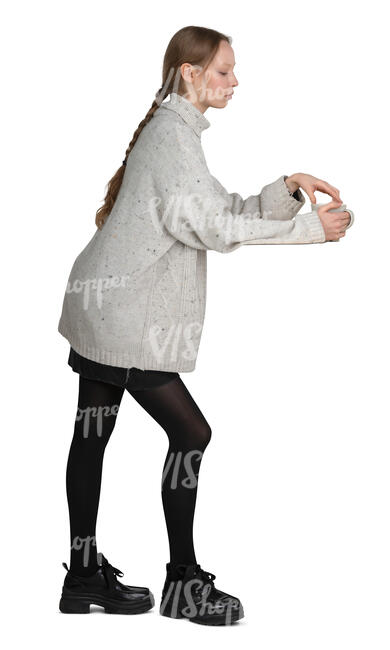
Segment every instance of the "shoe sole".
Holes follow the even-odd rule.
[[[192,617],[182,614],[180,610],[175,613],[170,612],[168,607],[164,610],[160,607],[159,615],[177,619],[187,619],[191,622],[206,625],[214,625],[218,626],[229,625],[236,622],[244,617],[244,611],[242,606],[237,610],[232,610],[228,616],[226,614],[220,614],[197,616],[192,616]]]
[[[86,614],[90,613],[90,605],[95,605],[102,606],[107,614],[137,614],[147,612],[155,605],[154,595],[150,592],[143,600],[128,604],[120,604],[113,599],[98,596],[94,594],[89,595],[85,594],[78,596],[62,596],[59,605],[59,609],[62,613],[75,614]]]

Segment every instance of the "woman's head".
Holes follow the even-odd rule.
[[[103,205],[97,210],[95,222],[98,228],[102,227],[114,204],[120,188],[124,174],[126,161],[137,139],[143,128],[150,120],[164,98],[172,92],[182,95],[191,101],[197,108],[203,112],[210,106],[222,109],[227,103],[230,95],[238,83],[233,70],[235,64],[231,37],[212,29],[194,26],[187,26],[175,33],[168,44],[164,57],[162,75],[162,85],[155,95],[155,99],[143,120],[139,124],[126,150],[123,163],[109,182]]]
[[[168,45],[164,58],[163,73],[162,98],[173,91],[187,98],[203,112],[210,106],[220,108],[226,106],[229,97],[238,83],[233,70],[235,63],[234,52],[231,46],[232,38],[226,35],[211,29],[190,26],[179,30],[173,37]]]
[[[219,43],[218,47],[210,63],[206,66],[199,66],[186,62],[180,67],[181,75],[187,92],[181,93],[194,104],[197,108],[203,112],[209,107],[224,108],[234,92],[234,87],[238,85],[237,79],[234,73],[235,60],[234,56],[234,52],[229,41],[223,39]]]

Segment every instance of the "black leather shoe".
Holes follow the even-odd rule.
[[[92,576],[84,577],[73,574],[67,567],[66,563],[62,563],[67,572],[64,582],[59,608],[62,613],[89,613],[91,604],[99,605],[105,608],[105,613],[116,614],[134,614],[146,612],[154,606],[154,596],[147,587],[127,586],[118,581],[116,576],[122,577],[123,573],[111,565],[104,556],[100,554],[102,562],[98,569]]]
[[[209,625],[229,625],[244,617],[243,607],[239,599],[216,588],[214,584],[215,575],[203,570],[199,564],[179,565],[172,567],[168,562],[166,566],[167,574],[162,593],[160,608],[160,614],[166,616],[174,618],[187,618],[193,622]]]

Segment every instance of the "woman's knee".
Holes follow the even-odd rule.
[[[204,451],[208,445],[211,439],[212,433],[211,427],[206,420],[199,422],[191,431],[191,444],[192,448]]]

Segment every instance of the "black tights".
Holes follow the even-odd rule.
[[[171,564],[196,562],[193,540],[193,522],[197,492],[198,476],[202,455],[211,437],[210,427],[182,380],[178,377],[160,386],[141,390],[126,389],[134,398],[166,432],[169,440],[169,446],[163,469],[161,489],[163,506],[169,541]],[[69,510],[71,546],[70,568],[76,575],[90,575],[97,569],[96,524],[100,493],[104,451],[114,428],[119,407],[125,388],[104,382],[87,379],[80,375],[78,406],[74,432],[69,454],[66,473],[66,485]]]

